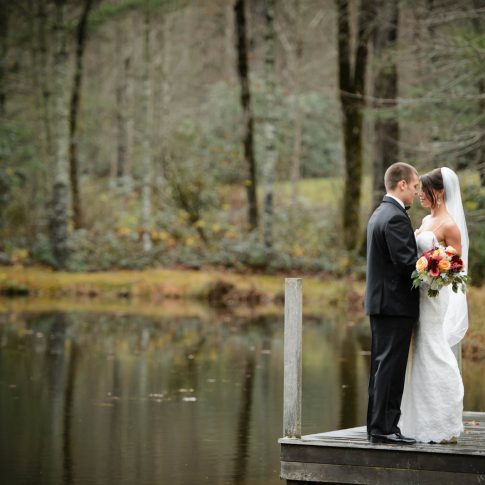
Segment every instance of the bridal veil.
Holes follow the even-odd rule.
[[[459,179],[455,172],[445,166],[441,170],[444,187],[444,198],[447,210],[457,225],[460,231],[462,248],[461,255],[466,271],[468,270],[468,260],[469,240],[465,216],[461,197]],[[443,330],[449,345],[454,346],[463,339],[468,327],[468,312],[466,295],[459,290],[458,293],[450,292],[450,301],[447,308],[443,326]]]

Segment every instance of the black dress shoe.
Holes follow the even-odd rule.
[[[416,443],[415,439],[405,437],[400,433],[392,433],[394,434],[382,435],[376,435],[378,434],[371,435],[370,440],[373,443],[402,444],[407,445],[411,445]]]
[[[395,433],[402,439],[407,441],[411,443],[409,444],[415,444],[416,442],[416,440],[415,439],[403,436],[400,432]]]

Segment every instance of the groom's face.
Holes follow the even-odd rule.
[[[411,206],[415,197],[418,193],[419,185],[419,177],[415,174],[413,174],[413,177],[409,183],[404,181],[405,182],[402,186],[402,200],[406,206]]]

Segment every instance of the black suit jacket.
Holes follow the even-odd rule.
[[[419,313],[419,291],[412,288],[411,275],[418,257],[414,232],[409,218],[406,212],[392,197],[384,196],[383,201],[369,219],[367,230],[367,271],[365,301],[366,315],[392,315],[413,317],[417,318]]]

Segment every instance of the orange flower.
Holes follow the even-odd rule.
[[[416,269],[419,273],[428,267],[428,262],[426,258],[427,257],[422,256],[421,259],[420,257],[416,263]]]
[[[451,263],[448,261],[443,259],[442,261],[441,259],[438,265],[439,269],[443,272],[443,271],[447,271],[450,269]]]
[[[457,250],[452,246],[447,246],[445,249],[446,254],[450,256],[457,254]]]

